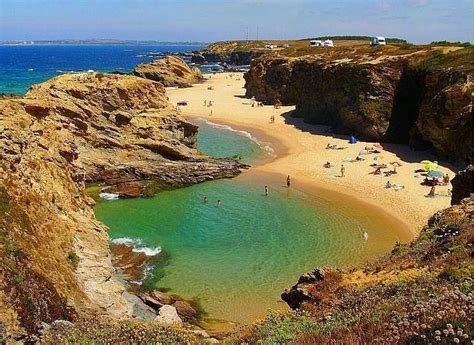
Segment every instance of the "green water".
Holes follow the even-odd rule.
[[[270,195],[265,197],[260,183],[244,176],[230,180],[220,180],[171,191],[162,192],[152,198],[108,201],[99,200],[95,209],[97,217],[110,227],[110,238],[128,238],[142,241],[142,246],[163,248],[161,255],[168,259],[158,263],[143,285],[151,289],[164,289],[188,299],[196,299],[209,317],[239,322],[249,322],[264,316],[269,308],[280,308],[284,306],[279,297],[282,290],[294,283],[301,274],[317,266],[345,266],[358,263],[386,250],[396,241],[396,236],[387,231],[377,231],[376,225],[361,224],[333,209],[326,201],[312,198],[296,190],[270,184]],[[203,132],[198,139],[202,150],[220,156],[242,155],[251,162],[262,151],[255,142],[240,134],[200,123]],[[216,208],[216,199],[222,199],[222,207]],[[364,240],[363,231],[369,232],[369,241]],[[382,246],[372,246],[373,243],[387,243]],[[208,196],[208,202],[204,203],[203,196]]]

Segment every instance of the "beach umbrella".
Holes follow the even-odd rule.
[[[434,162],[430,162],[429,164],[425,164],[425,170],[429,171],[433,171],[437,169],[438,168],[438,164]]]
[[[431,170],[433,171],[429,171],[427,174],[428,177],[443,177],[444,175],[441,171]]]

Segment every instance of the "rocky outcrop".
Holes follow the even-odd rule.
[[[460,204],[463,199],[471,197],[474,192],[474,166],[470,164],[467,168],[457,173],[455,177],[451,180],[452,188],[452,195],[451,204],[453,205]]]
[[[211,159],[199,154],[195,147],[196,128],[174,113],[173,107],[169,104],[162,84],[133,76],[92,73],[62,75],[30,89],[25,98],[0,100],[0,263],[0,308],[3,322],[10,333],[35,333],[43,321],[49,323],[57,319],[73,320],[76,314],[89,309],[117,317],[132,315],[134,308],[124,296],[125,288],[115,277],[108,243],[107,228],[95,219],[93,211],[94,201],[84,193],[85,183],[101,182],[113,185],[146,180],[156,186],[180,186],[222,177],[231,177],[239,173],[240,165],[234,161]],[[169,155],[170,150],[178,154]]]
[[[474,75],[467,64],[456,65],[451,68],[442,67],[428,68],[420,64],[415,65],[410,63],[410,58],[404,56],[374,59],[364,55],[347,58],[326,57],[317,55],[298,58],[265,56],[253,61],[249,72],[245,74],[246,97],[253,97],[267,104],[274,104],[280,102],[285,105],[297,104],[292,116],[303,117],[306,123],[329,125],[341,132],[359,134],[371,140],[401,143],[409,143],[416,148],[426,148],[433,147],[441,157],[464,162],[470,161],[472,154],[472,107],[470,100]],[[461,54],[472,56],[472,50],[467,50]],[[429,61],[438,59],[436,55],[425,60]]]
[[[169,55],[161,59],[155,60],[149,63],[145,63],[137,65],[133,72],[134,75],[162,83],[166,87],[189,87],[196,83],[200,82],[202,79],[202,75],[200,71],[197,67],[190,68],[185,61],[178,57]]]

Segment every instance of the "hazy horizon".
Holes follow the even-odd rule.
[[[166,1],[138,0],[132,3],[124,0],[104,0],[100,2],[81,0],[66,4],[59,0],[2,0],[0,4],[0,41],[19,40],[79,40],[102,39],[173,42],[209,42],[225,40],[246,39],[248,34],[249,39],[262,39],[300,39],[319,36],[334,35],[378,35],[401,38],[413,43],[427,43],[440,40],[461,41],[474,41],[474,29],[472,19],[474,15],[474,3],[469,0],[385,0],[381,1],[367,0],[350,1],[346,0],[336,0],[329,3],[319,0],[257,0],[223,1],[211,0],[194,1],[190,0]]]

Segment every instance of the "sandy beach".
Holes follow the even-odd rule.
[[[429,153],[413,151],[404,145],[384,144],[382,153],[362,155],[364,161],[353,161],[366,146],[373,146],[373,142],[360,141],[356,144],[350,144],[347,136],[328,133],[329,127],[308,125],[300,119],[291,118],[290,114],[294,107],[282,107],[276,110],[273,106],[251,107],[251,100],[245,98],[244,80],[242,73],[208,75],[206,81],[189,88],[167,90],[172,104],[180,100],[187,100],[189,105],[180,107],[182,115],[189,118],[201,118],[215,123],[226,124],[234,128],[248,131],[261,142],[268,143],[274,151],[273,158],[255,164],[246,174],[255,174],[264,181],[266,174],[280,175],[284,184],[286,175],[292,176],[292,186],[314,195],[331,195],[349,208],[356,203],[367,205],[371,210],[366,212],[376,214],[382,212],[387,214],[402,227],[407,228],[412,239],[418,234],[422,227],[433,213],[450,205],[450,197],[444,196],[452,186],[436,186],[436,193],[441,194],[433,198],[426,197],[431,187],[420,185],[424,177],[414,171],[424,167],[419,161],[436,159]],[[373,174],[375,169],[369,165],[383,163],[389,167],[383,171],[393,170],[391,162],[398,162],[402,165],[396,168],[397,173],[387,177]],[[453,178],[455,173],[448,164],[440,162],[439,170]],[[327,143],[344,148],[339,150],[326,149]],[[399,188],[384,188],[387,181]],[[328,161],[334,166],[330,169],[322,166]],[[204,106],[204,101],[213,101],[212,107]],[[345,168],[345,176],[341,178],[341,163]],[[275,117],[275,123],[270,122],[271,115]]]

